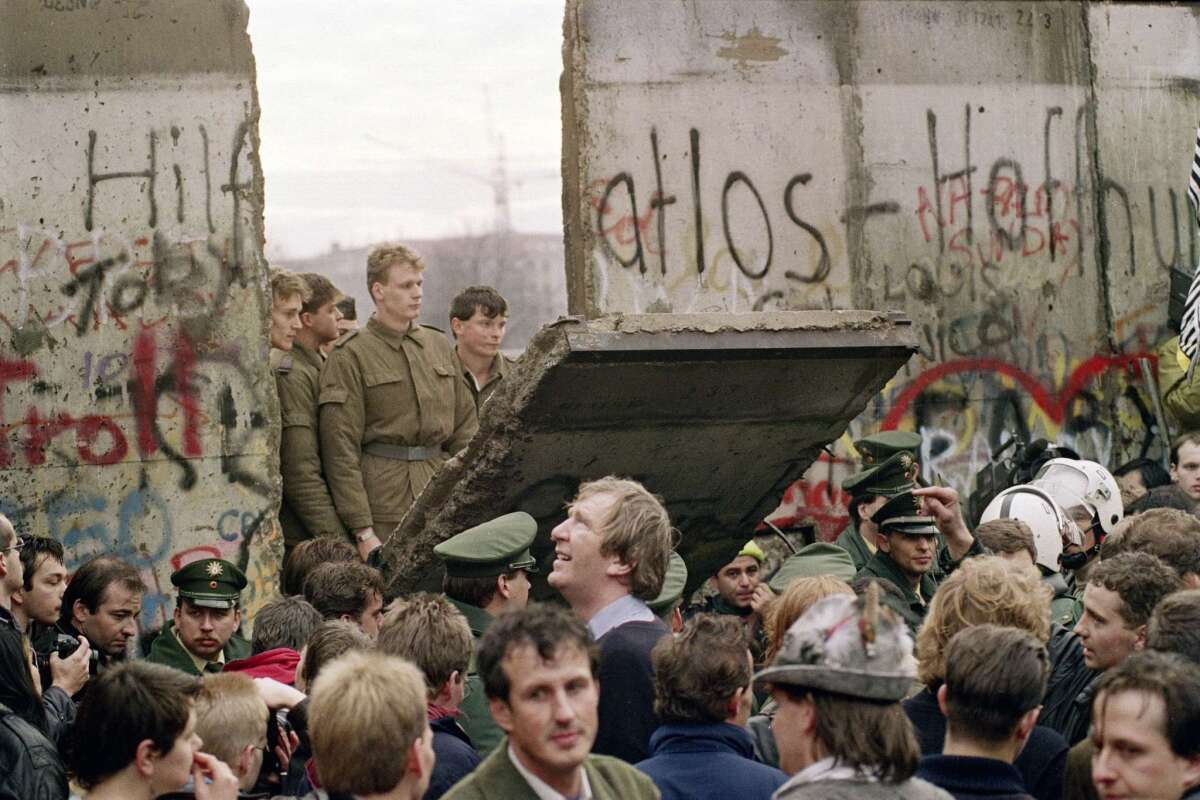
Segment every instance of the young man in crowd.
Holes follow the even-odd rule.
[[[316,567],[304,581],[304,597],[326,620],[341,619],[357,625],[373,639],[378,635],[383,617],[383,580],[379,570],[357,561],[326,564]]]
[[[426,719],[426,699],[424,681],[419,670],[405,660],[376,653],[353,652],[324,667],[313,687],[308,712],[314,758],[325,794],[311,793],[306,800],[342,795],[383,800],[421,800],[429,783],[435,760],[430,729]]]
[[[146,662],[133,662],[108,669],[93,682],[81,703],[67,752],[73,778],[86,792],[87,800],[131,800],[135,798],[155,798],[182,789],[190,779],[194,784],[196,800],[236,800],[238,783],[229,767],[216,758],[201,751],[203,743],[195,731],[196,719],[193,703],[201,685],[196,678],[181,671]]]
[[[178,591],[173,620],[165,626],[153,643],[146,660],[175,668],[195,676],[221,672],[227,662],[247,657],[250,653],[249,643],[237,633],[241,623],[240,594],[247,584],[246,576],[233,564],[222,559],[208,558],[189,563],[172,574],[171,581]]]
[[[11,612],[12,596],[22,587],[23,569],[20,553],[26,542],[17,536],[11,522],[0,514],[0,704],[8,708],[40,733],[46,733],[46,724],[42,703],[35,685],[23,636]]]
[[[66,585],[67,572],[63,563],[63,549],[60,543],[48,537],[25,537],[20,553],[23,577],[22,588],[11,595],[11,610],[17,625],[23,632],[34,659],[34,679],[40,683],[48,737],[57,744],[74,719],[76,709],[72,699],[84,686],[90,675],[91,649],[84,638],[76,650],[64,659],[59,656],[56,645],[59,632],[57,626]]]
[[[689,616],[701,613],[721,614],[737,617],[744,623],[756,665],[760,662],[766,648],[766,634],[762,614],[775,595],[761,575],[765,555],[762,550],[753,540],[748,540],[732,561],[720,567],[709,579],[709,587],[715,592],[702,603],[694,606],[688,611]]]
[[[734,616],[701,614],[688,619],[679,635],[662,638],[654,649],[655,711],[663,722],[650,739],[651,756],[635,766],[652,778],[665,800],[696,800],[734,798],[741,800],[767,800],[788,779],[784,772],[754,761],[754,742],[745,728],[753,701],[752,664],[743,626]]]
[[[1194,503],[1200,503],[1200,431],[1188,431],[1179,435],[1172,443],[1169,459],[1169,471],[1171,479],[1187,496]]]
[[[287,551],[306,539],[322,536],[348,541],[348,534],[337,514],[322,469],[318,431],[319,374],[325,359],[321,348],[337,339],[340,314],[335,304],[341,295],[329,280],[315,273],[299,275],[309,292],[301,304],[299,316],[300,325],[290,351],[281,355],[275,365],[276,385],[280,406],[280,467],[282,490],[279,518]]]
[[[291,550],[284,559],[281,578],[281,591],[286,596],[303,596],[304,583],[309,573],[317,567],[327,563],[353,561],[359,558],[355,547],[348,542],[326,537],[306,540]]]
[[[957,493],[952,488],[930,487],[900,493],[888,500],[871,518],[879,530],[876,540],[878,549],[856,577],[875,577],[889,580],[903,592],[913,619],[923,619],[929,602],[941,581],[965,558],[982,553],[982,548],[969,531],[961,515]],[[939,533],[944,540],[944,545],[938,545]]]
[[[472,286],[465,289],[454,298],[450,308],[450,323],[455,342],[455,353],[461,365],[463,378],[474,399],[478,411],[507,375],[513,362],[500,352],[507,323],[507,302],[494,288],[486,286]]]
[[[446,597],[464,615],[476,644],[495,617],[508,611],[523,609],[527,605],[530,588],[529,575],[536,572],[536,562],[529,550],[537,531],[536,521],[525,512],[513,512],[461,532],[434,547],[434,553],[442,560],[446,571],[442,586]],[[475,659],[472,653],[467,679],[467,693],[461,705],[463,714],[460,720],[479,754],[486,757],[502,738],[502,733],[491,718]]]
[[[377,311],[362,329],[338,338],[321,373],[319,433],[322,463],[337,513],[346,529],[354,535],[363,561],[382,544],[379,536],[388,536],[443,462],[465,447],[478,428],[476,406],[448,341],[440,331],[417,323],[421,308],[424,262],[415,252],[401,245],[381,245],[373,249],[367,259],[367,283]]]
[[[92,649],[97,652],[101,671],[108,666],[126,659],[131,641],[136,640],[143,598],[146,588],[136,568],[114,556],[97,556],[82,564],[70,579],[63,597],[59,627],[65,633],[87,641]]]
[[[950,792],[958,800],[981,800],[988,797],[1009,800],[1033,800],[1013,763],[1035,727],[1049,672],[1049,660],[1044,646],[1028,632],[1015,628],[986,624],[966,628],[954,635],[947,646],[945,681],[937,692],[937,701],[946,719],[945,741],[941,754],[924,756],[916,775]]]
[[[269,709],[253,679],[244,674],[210,674],[203,677],[194,703],[195,733],[202,741],[205,752],[218,759],[229,768],[238,784],[239,796],[247,800],[266,796],[248,794],[258,779],[268,745],[267,736]],[[162,800],[192,800],[196,795],[193,787],[190,791],[168,795]]]
[[[767,683],[778,706],[773,725],[780,756],[780,767],[792,777],[774,795],[775,800],[827,800],[833,798],[928,800],[948,800],[951,795],[914,776],[920,753],[912,727],[900,706],[915,678],[912,644],[906,625],[899,615],[880,604],[878,584],[872,583],[862,598],[840,594],[818,600],[790,628],[771,666],[755,675],[755,680]]]
[[[570,611],[546,604],[508,613],[495,620],[481,641],[477,657],[494,720],[508,734],[507,745],[496,749],[474,772],[445,795],[446,800],[511,800],[515,798],[590,798],[594,800],[640,800],[660,797],[652,781],[634,768],[611,757],[589,755],[597,730],[597,654],[586,626]]]
[[[568,509],[568,518],[551,532],[556,554],[548,583],[560,592],[577,615],[585,621],[600,650],[599,680],[605,688],[600,697],[599,724],[594,751],[635,763],[649,756],[649,739],[658,722],[653,712],[653,673],[650,654],[656,642],[670,631],[646,605],[661,592],[672,543],[672,527],[662,502],[637,482],[609,477],[583,484]]]
[[[429,725],[433,733],[433,750],[436,757],[432,776],[423,800],[436,800],[479,765],[480,759],[470,739],[457,720],[466,685],[466,673],[473,651],[473,640],[466,619],[445,597],[420,592],[407,600],[397,600],[389,610],[378,643],[379,652],[408,659],[424,674]]]
[[[269,603],[255,614],[250,657],[227,662],[224,672],[242,672],[253,678],[267,677],[288,685],[294,684],[301,651],[311,635],[322,622],[324,617],[310,604],[301,597],[283,597]]]
[[[282,356],[292,350],[294,342],[302,326],[300,318],[301,308],[310,295],[308,286],[299,275],[284,269],[272,269],[270,273],[271,306],[269,338],[272,350],[271,359],[273,369]]]
[[[1120,552],[1131,551],[1145,552],[1158,557],[1177,572],[1187,588],[1200,588],[1200,519],[1193,514],[1176,509],[1155,508],[1125,519],[1112,537],[1115,541],[1113,547],[1105,546],[1104,557]]]
[[[1098,682],[1092,708],[1092,778],[1101,796],[1107,798],[1138,798],[1142,800],[1175,800],[1200,797],[1200,667],[1179,656],[1151,651],[1133,655],[1104,675]]]

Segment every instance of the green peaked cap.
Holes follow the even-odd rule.
[[[921,450],[922,439],[919,434],[913,432],[892,430],[879,432],[855,441],[854,446],[859,455],[863,466],[867,467],[879,464],[898,453],[907,451],[915,457]]]
[[[238,606],[241,591],[247,586],[247,578],[237,566],[228,561],[217,558],[205,558],[189,563],[172,574],[170,579],[172,584],[177,588],[179,597],[188,599],[196,606],[221,609],[233,608]]]
[[[912,535],[932,535],[937,533],[933,518],[921,513],[920,500],[909,491],[893,496],[870,518],[883,533],[895,532]]]
[[[668,566],[662,589],[657,597],[647,603],[652,612],[656,615],[661,615],[670,610],[680,599],[684,591],[688,575],[687,567],[683,558],[677,552],[672,552],[669,559]]]
[[[838,545],[826,542],[813,542],[785,560],[769,581],[769,587],[778,594],[783,592],[795,579],[828,575],[840,579],[848,584],[854,579],[856,572],[853,562],[848,552]]]
[[[434,547],[434,552],[444,563],[448,576],[466,578],[496,576],[519,569],[536,573],[536,561],[528,550],[537,533],[537,523],[528,513],[518,511],[506,514],[463,531]]]
[[[886,461],[871,468],[847,477],[842,484],[842,489],[852,496],[871,495],[890,497],[917,487],[916,480],[918,472],[918,465],[912,454],[906,451],[902,451],[890,456]]]

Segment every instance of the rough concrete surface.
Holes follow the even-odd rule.
[[[1109,465],[1163,451],[1148,392],[1132,364],[1165,336],[1169,269],[1191,270],[1198,260],[1197,227],[1184,195],[1200,110],[1200,11],[1184,3],[926,2],[915,0],[679,0],[568,0],[564,19],[563,166],[570,313],[582,315],[858,308],[904,311],[913,321],[920,353],[851,426],[829,460],[786,502],[795,511],[821,520],[829,536],[847,524],[840,481],[858,459],[849,441],[878,429],[899,427],[924,433],[923,477],[941,478],[964,491],[1006,435],[1045,436]]]
[[[631,315],[596,320],[564,319],[539,331],[520,363],[483,410],[479,432],[464,453],[441,470],[385,545],[388,562],[400,565],[389,589],[395,593],[437,584],[441,572],[433,567],[432,546],[459,531],[505,512],[524,509],[540,522],[534,553],[548,568],[549,530],[564,518],[564,508],[582,481],[612,474],[638,479],[665,499],[672,520],[681,533],[679,549],[692,570],[691,588],[731,556],[778,500],[787,485],[800,476],[827,442],[834,441],[916,348],[910,325],[906,319],[866,312],[778,313],[768,314],[700,315]]]
[[[114,553],[139,566],[150,589],[143,604],[142,628],[157,629],[172,611],[170,572],[193,558],[217,554],[242,565],[251,583],[243,599],[250,614],[275,593],[282,544],[273,516],[278,503],[278,409],[266,351],[266,283],[262,247],[262,177],[257,155],[257,104],[246,8],[240,0],[193,3],[151,3],[132,0],[13,0],[0,6],[0,370],[4,438],[0,442],[0,503],[22,534],[50,535],[64,543],[68,570],[97,553]]]

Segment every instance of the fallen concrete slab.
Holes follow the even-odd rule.
[[[534,337],[520,363],[482,411],[480,430],[464,452],[440,469],[385,545],[385,557],[393,566],[390,594],[438,586],[442,573],[431,550],[435,544],[468,527],[509,511],[524,510],[538,520],[539,532],[533,550],[542,565],[549,567],[549,533],[581,482],[610,474],[635,478],[663,497],[680,536],[679,551],[690,565],[689,592],[737,551],[761,518],[776,507],[783,492],[917,350],[910,321],[902,315],[855,311],[760,313],[614,316],[591,320],[566,318],[545,327]]]

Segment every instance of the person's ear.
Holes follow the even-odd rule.
[[[717,579],[717,575],[714,574],[707,579],[707,582],[710,588],[711,588],[715,591],[718,587]]]
[[[425,732],[419,737],[413,741],[407,751],[405,770],[407,774],[411,774],[418,778],[424,777],[425,768],[422,762],[420,751],[421,746],[425,743],[425,737],[433,735],[427,726]]]
[[[628,578],[633,571],[634,565],[625,563],[619,556],[613,556],[609,559],[609,563],[605,570],[605,574],[611,577],[620,578]]]
[[[886,553],[890,553],[890,542],[888,536],[882,532],[878,532],[875,537],[877,549],[882,552]]]
[[[738,687],[725,703],[725,713],[726,719],[736,718],[739,713],[741,703],[747,687]]]
[[[1040,715],[1041,709],[1041,705],[1025,713],[1018,723],[1016,730],[1017,739],[1023,747],[1035,726]]]
[[[450,322],[453,335],[456,339],[460,336],[463,325],[463,321],[457,318],[451,318]]]
[[[71,619],[72,623],[77,625],[87,618],[83,615],[89,611],[82,599],[77,599],[72,603],[71,614]]]
[[[500,698],[488,698],[489,710],[493,720],[501,730],[510,735],[514,726],[512,710],[507,701]]]
[[[150,739],[143,739],[136,747],[133,762],[136,770],[140,776],[147,778],[152,777],[154,773],[156,764],[160,756],[156,747]]]
[[[947,714],[947,704],[948,691],[946,686],[944,683],[937,690],[936,695],[937,703],[939,708],[944,718]]]
[[[1147,625],[1144,624],[1135,629],[1135,639],[1133,645],[1134,651],[1140,651],[1144,649],[1146,645],[1146,641]]]
[[[1190,789],[1200,785],[1200,756],[1192,756],[1194,757],[1180,759],[1183,763],[1183,767],[1182,774],[1184,785]]]
[[[502,599],[507,600],[512,598],[512,591],[508,577],[503,573],[496,578],[496,592]]]
[[[238,761],[234,768],[236,778],[240,780],[246,777],[254,766],[255,755],[257,748],[253,745],[246,745],[239,754]]]

